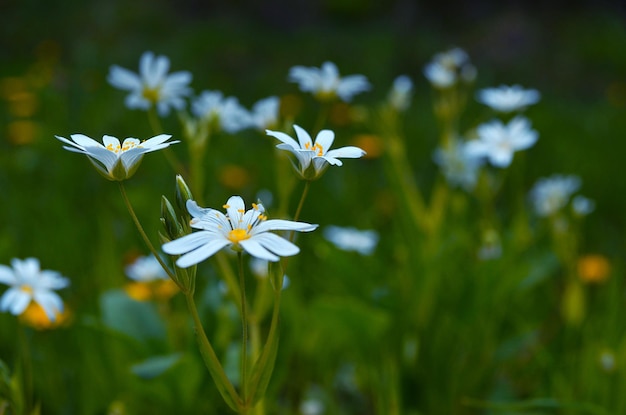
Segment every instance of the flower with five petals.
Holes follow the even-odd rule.
[[[54,136],[68,146],[63,146],[63,148],[70,151],[85,154],[96,168],[99,173],[109,180],[116,181],[121,181],[130,178],[136,171],[145,153],[156,151],[167,147],[172,144],[178,143],[180,141],[173,141],[167,142],[171,135],[162,134],[151,138],[142,142],[135,138],[126,138],[122,143],[115,137],[107,135],[102,136],[104,145],[83,134],[72,134],[69,140],[60,136]]]
[[[342,161],[338,158],[360,158],[367,153],[359,147],[351,146],[342,147],[337,149],[329,150],[334,140],[334,132],[330,130],[322,130],[318,133],[314,142],[306,131],[297,125],[294,125],[298,141],[283,132],[266,130],[267,135],[273,136],[282,142],[277,148],[289,151],[297,158],[299,166],[293,165],[303,179],[308,180],[318,179],[329,165],[333,165],[342,166]]]
[[[299,253],[299,248],[288,240],[270,232],[280,230],[306,232],[315,230],[318,225],[279,219],[268,220],[262,203],[252,204],[252,208],[246,211],[243,199],[238,196],[231,196],[224,206],[226,214],[216,209],[199,207],[195,201],[190,200],[185,204],[192,217],[190,224],[192,228],[200,230],[163,244],[162,248],[165,253],[172,255],[182,255],[175,261],[178,267],[185,268],[198,264],[213,255],[221,249],[229,246],[233,249],[246,252],[254,257],[274,262],[278,261],[281,256],[292,256]]]

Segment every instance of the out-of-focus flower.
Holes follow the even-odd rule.
[[[572,208],[575,214],[579,216],[585,216],[591,213],[595,208],[595,202],[587,197],[580,195],[578,195],[573,198],[572,203]]]
[[[362,255],[371,255],[378,244],[379,236],[377,232],[373,230],[359,230],[353,227],[326,226],[324,230],[324,237],[338,248],[347,251],[355,251]]]
[[[191,90],[188,86],[192,78],[191,73],[187,71],[181,71],[168,74],[170,62],[166,56],[157,56],[148,51],[141,56],[139,64],[139,74],[115,65],[111,66],[107,81],[116,88],[130,92],[125,101],[126,106],[131,109],[138,109],[147,110],[156,105],[159,115],[164,116],[169,115],[170,107],[181,111],[185,106],[184,97],[190,95]]]
[[[56,311],[54,319],[50,319],[50,318],[42,306],[32,300],[25,310],[19,316],[20,321],[25,324],[38,330],[51,330],[67,324],[70,320],[71,314],[67,308],[61,311]]]
[[[221,184],[230,189],[236,190],[240,190],[248,184],[250,180],[250,175],[248,171],[243,167],[237,165],[231,164],[227,164],[220,169],[219,176],[219,180]]]
[[[391,106],[398,111],[403,111],[407,110],[410,105],[411,101],[411,96],[413,89],[413,82],[407,75],[402,75],[397,77],[394,81],[391,89],[388,96],[388,101]]]
[[[309,398],[301,402],[299,410],[301,415],[323,415],[326,409],[324,404],[321,400],[313,398]]]
[[[531,129],[530,122],[525,117],[517,116],[506,125],[498,120],[494,120],[488,123],[482,124],[477,128],[478,140],[469,141],[467,151],[472,154],[485,157],[495,166],[503,168],[507,167],[511,164],[514,152],[521,150],[527,149],[534,145],[538,138],[538,133]]]
[[[342,161],[338,158],[359,158],[365,155],[365,151],[357,147],[350,146],[329,150],[334,140],[334,132],[330,130],[321,130],[316,137],[315,142],[313,142],[310,135],[303,129],[297,125],[294,125],[298,141],[283,132],[266,130],[267,134],[276,138],[282,142],[277,148],[289,151],[297,158],[299,165],[294,166],[303,179],[312,180],[320,177],[329,165],[333,165],[342,166]]]
[[[198,98],[195,99],[192,104],[192,113],[197,117],[217,129],[225,131],[230,134],[234,134],[251,126],[251,117],[249,113],[239,102],[237,98],[233,97],[224,97],[222,93],[218,91],[203,91]]]
[[[496,88],[487,88],[480,90],[477,94],[477,100],[486,105],[495,111],[505,113],[523,110],[528,106],[537,103],[540,99],[540,93],[534,89],[524,89],[519,85],[508,86],[503,85]]]
[[[615,354],[610,350],[605,349],[601,352],[598,360],[600,365],[603,370],[610,373],[614,371],[616,367],[616,361]]]
[[[162,300],[166,300],[170,298],[179,291],[175,282],[170,279],[158,261],[153,255],[139,257],[130,264],[125,267],[125,274],[133,281],[125,285],[124,289],[130,297],[138,301],[147,301],[153,299]]]
[[[300,251],[297,246],[269,231],[282,230],[305,232],[313,231],[318,225],[286,220],[267,220],[263,204],[253,204],[251,209],[246,211],[243,199],[238,196],[232,196],[223,207],[228,211],[226,215],[215,209],[199,207],[194,201],[187,201],[187,208],[192,217],[190,223],[191,227],[200,231],[191,233],[173,241],[165,243],[162,248],[165,253],[172,255],[183,255],[175,261],[178,267],[185,268],[197,264],[213,255],[223,248],[229,246],[236,250],[242,250],[255,257],[274,262],[278,261],[281,256],[290,256],[295,255]]]
[[[610,264],[607,258],[601,255],[595,254],[587,254],[578,259],[577,268],[579,277],[584,281],[590,283],[600,283],[604,281],[609,277],[610,271]]]
[[[365,153],[363,158],[369,159],[373,159],[377,158],[381,156],[383,152],[383,144],[381,139],[379,136],[370,134],[358,134],[351,139],[351,143],[357,147],[362,149]]]
[[[172,144],[178,143],[180,141],[174,141],[166,142],[172,135],[161,134],[144,141],[141,141],[135,138],[126,138],[121,145],[118,138],[107,135],[102,136],[104,145],[83,134],[74,134],[70,136],[71,141],[61,136],[54,136],[67,145],[62,147],[69,151],[85,154],[96,168],[105,178],[115,181],[121,181],[130,178],[136,171],[139,166],[144,154],[166,148]]]
[[[23,260],[15,259],[11,261],[12,268],[4,265],[0,265],[0,282],[11,286],[0,298],[0,311],[8,311],[12,314],[19,315],[25,311],[31,302],[39,304],[44,310],[49,320],[55,321],[59,313],[63,312],[64,305],[62,299],[55,291],[69,286],[69,280],[63,277],[59,272],[48,270],[41,270],[39,260],[35,258],[28,258]]]
[[[482,157],[474,154],[468,151],[468,143],[459,139],[453,139],[447,147],[441,147],[435,150],[433,157],[434,161],[439,165],[444,176],[450,185],[455,186],[459,186],[467,191],[473,190],[476,185],[480,169],[484,162]]]
[[[262,130],[269,128],[273,128],[278,124],[280,108],[280,99],[275,96],[270,96],[272,97],[265,98],[255,103],[252,108],[252,112],[250,113],[251,123],[255,128]]]
[[[581,182],[579,177],[572,175],[565,176],[563,175],[554,175],[550,177],[539,179],[530,191],[530,198],[536,213],[540,216],[544,217],[552,215],[567,205],[572,195],[580,188]]]
[[[444,89],[454,86],[460,80],[467,83],[473,82],[476,76],[476,68],[470,63],[469,58],[466,52],[460,48],[454,48],[445,52],[437,53],[429,63],[424,66],[424,75],[434,87]]]
[[[331,100],[337,97],[344,101],[349,102],[354,95],[369,90],[371,86],[364,75],[352,75],[341,77],[337,67],[333,62],[324,62],[320,68],[314,67],[295,66],[290,69],[288,77],[288,81],[298,83],[300,90],[304,92],[310,92],[322,101]]]

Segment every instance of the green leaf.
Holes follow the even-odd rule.
[[[108,327],[141,341],[165,338],[165,328],[153,304],[145,302],[136,301],[131,298],[122,290],[112,290],[104,293],[100,299],[100,304],[103,323]]]
[[[254,366],[250,377],[248,389],[252,406],[263,398],[273,371],[278,349],[279,339],[279,328],[277,323],[276,326],[276,330],[270,330],[268,338],[262,352]]]
[[[132,373],[143,379],[152,379],[157,377],[164,373],[178,363],[183,355],[182,353],[175,353],[173,354],[151,357],[139,363],[132,366],[131,369]]]

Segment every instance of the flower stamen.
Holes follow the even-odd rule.
[[[227,238],[232,242],[237,245],[240,241],[245,240],[250,238],[250,234],[244,229],[237,228],[230,231]]]

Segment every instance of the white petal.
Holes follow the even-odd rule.
[[[312,140],[308,132],[307,132],[303,129],[297,125],[294,124],[294,129],[296,132],[300,146],[298,146],[302,149],[312,149]]]
[[[225,238],[215,239],[211,240],[202,246],[182,256],[176,261],[176,265],[182,268],[186,268],[201,262],[213,255],[221,249],[231,244],[231,242]]]
[[[307,232],[315,230],[319,226],[316,224],[311,224],[302,222],[298,222],[280,219],[270,219],[262,222],[258,225],[252,229],[251,234],[254,235],[273,230],[290,230],[303,232]]]
[[[315,141],[315,145],[320,145],[325,153],[329,150],[333,143],[335,136],[334,132],[331,130],[321,130],[318,134]]]
[[[147,140],[140,144],[145,148],[149,148],[163,143],[172,137],[171,135],[165,134],[161,134],[156,136],[155,136]]]
[[[73,134],[69,137],[77,144],[85,148],[90,147],[102,147],[103,149],[103,145],[89,137],[83,134]]]
[[[240,220],[245,212],[245,204],[243,200],[240,196],[231,196],[226,203],[228,216],[230,220],[233,225],[233,227],[237,227],[237,225]]]
[[[2,283],[8,285],[13,285],[17,283],[17,280],[14,274],[14,271],[9,267],[5,265],[0,265],[0,283]]]
[[[251,255],[258,258],[274,262],[278,261],[280,258],[270,252],[265,248],[258,242],[253,239],[255,238],[252,238],[238,242],[242,248]]]
[[[104,135],[103,138],[103,144],[107,149],[110,145],[113,149],[115,149],[122,146],[118,138],[113,136],[108,135]]]
[[[293,149],[299,149],[300,145],[293,138],[286,134],[282,132],[276,131],[266,130],[266,134],[276,138],[284,144],[277,145],[278,148],[285,149],[289,150],[290,149],[283,146],[287,145]]]
[[[36,291],[34,294],[34,299],[44,310],[51,321],[54,321],[56,317],[56,313],[63,310],[63,302],[59,295],[51,291],[45,291]]]
[[[3,296],[0,300],[0,310],[8,311],[12,314],[16,315],[20,315],[27,307],[31,300],[31,295],[25,292],[19,288],[11,288],[5,292]]]
[[[513,152],[511,151],[497,150],[499,151],[492,151],[489,155],[489,159],[491,163],[495,166],[503,168],[507,167],[511,164],[513,157]]]
[[[255,236],[250,239],[253,239],[259,243],[264,247],[270,251],[280,256],[290,256],[298,254],[300,250],[296,245],[281,237],[272,233],[267,232]]]
[[[127,69],[114,65],[110,67],[110,72],[107,79],[108,81],[113,87],[124,90],[133,90],[140,89],[142,85],[141,80],[137,74]]]
[[[214,235],[214,233],[203,231],[199,231],[184,236],[175,240],[166,243],[162,245],[163,252],[172,255],[179,255],[193,250],[207,243]]]
[[[332,150],[325,154],[327,157],[338,158],[359,158],[365,156],[366,152],[360,148],[353,146],[344,147]]]

